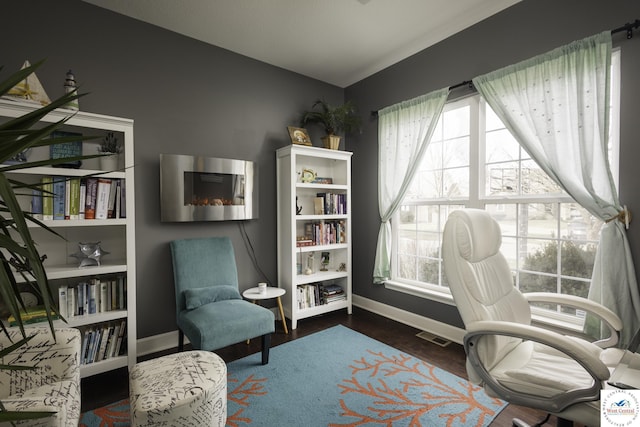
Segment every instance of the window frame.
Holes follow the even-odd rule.
[[[420,206],[464,205],[466,207],[484,209],[487,204],[494,204],[502,200],[510,204],[546,203],[560,204],[565,203],[576,203],[567,193],[547,195],[505,196],[484,195],[484,187],[486,182],[485,163],[486,134],[484,126],[486,104],[479,94],[475,93],[446,102],[443,114],[466,104],[471,107],[469,146],[469,198],[437,198],[422,200],[403,201],[401,206],[411,205]],[[391,267],[392,277],[384,283],[385,288],[446,304],[456,306],[448,287],[406,279],[398,279],[396,272],[399,264],[398,253],[398,225],[401,208],[392,216],[392,240]],[[612,175],[617,189],[619,180],[619,148],[620,86],[620,69],[621,55],[620,48],[612,50],[610,138],[609,160]],[[533,318],[540,322],[578,329],[581,323],[578,316],[532,308]],[[441,239],[439,248],[441,261]],[[440,227],[440,236],[442,236],[442,227]],[[474,182],[474,176],[479,178]]]

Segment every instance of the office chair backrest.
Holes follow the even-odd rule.
[[[175,240],[170,243],[172,254],[177,314],[186,307],[183,290],[222,285],[230,285],[238,287],[238,280],[235,256],[231,240],[226,237],[207,237]]]
[[[501,231],[498,223],[485,210],[471,209],[463,209],[451,212],[444,229],[442,253],[444,267],[451,293],[465,325],[482,320],[497,320],[527,324],[531,324],[531,314],[528,302],[514,285],[512,273],[506,260],[500,251],[501,241]],[[489,368],[494,366],[495,362],[500,360],[519,343],[521,339],[501,336],[487,338],[480,343],[484,346],[478,348],[480,357]]]

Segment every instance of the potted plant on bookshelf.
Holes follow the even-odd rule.
[[[55,233],[32,215],[21,208],[17,197],[26,194],[25,190],[40,189],[40,184],[27,184],[8,177],[7,173],[20,169],[42,166],[51,166],[98,156],[93,155],[9,164],[0,168],[0,258],[0,301],[4,311],[16,319],[16,325],[20,329],[23,339],[14,345],[0,351],[0,357],[27,342],[31,337],[26,336],[21,310],[24,311],[25,305],[16,277],[21,277],[21,285],[26,285],[31,293],[36,295],[41,301],[47,316],[49,326],[55,337],[53,323],[54,315],[58,314],[43,264],[43,260],[32,237],[28,222]],[[71,116],[43,127],[34,127],[48,113],[84,95],[69,93],[29,113],[0,124],[0,163],[4,163],[19,153],[31,148],[74,141],[74,137],[57,138],[51,134],[62,127]],[[44,62],[40,62],[20,70],[0,82],[0,96],[6,95],[11,88],[22,81]],[[0,422],[25,419],[25,412],[0,411]],[[29,418],[40,418],[50,416],[50,412],[30,412],[26,414]],[[0,321],[0,331],[7,333],[6,325]],[[12,369],[12,366],[2,365],[2,369]],[[75,140],[80,141],[85,138],[78,136]]]
[[[122,146],[119,144],[118,139],[113,132],[108,132],[97,149],[101,155],[100,160],[100,166],[103,171],[112,171],[118,169],[119,154],[122,152]]]
[[[341,137],[335,134],[341,132],[350,133],[360,129],[361,120],[357,113],[355,105],[350,101],[338,106],[333,106],[322,100],[317,100],[312,106],[311,110],[304,112],[301,118],[301,124],[304,128],[305,124],[314,123],[322,125],[327,135],[322,138],[324,148],[334,149],[338,149]]]

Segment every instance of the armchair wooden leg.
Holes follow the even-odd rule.
[[[268,364],[269,358],[269,354],[271,339],[271,334],[266,334],[261,337],[262,341],[262,365],[264,365]]]
[[[179,328],[179,339],[178,348],[179,352],[182,352],[184,349],[184,334]]]

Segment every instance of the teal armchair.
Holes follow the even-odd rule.
[[[170,244],[172,256],[176,302],[176,319],[179,332],[179,351],[184,349],[184,336],[186,335],[194,349],[212,351],[226,346],[258,337],[262,339],[262,365],[268,363],[271,334],[275,329],[275,316],[270,310],[242,299],[238,287],[237,270],[233,245],[228,237],[210,237],[174,240]]]

